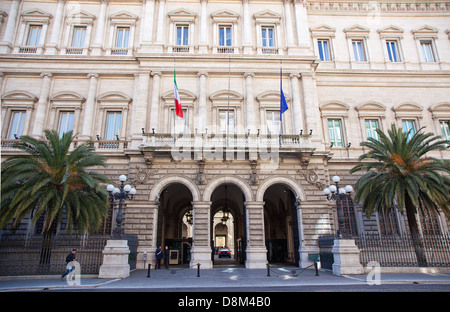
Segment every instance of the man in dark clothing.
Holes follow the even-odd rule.
[[[161,260],[163,257],[163,252],[161,246],[160,246],[156,249],[155,253],[156,261],[155,265],[155,269],[160,269]]]
[[[168,269],[169,267],[169,262],[170,252],[168,246],[165,246],[164,258],[165,264],[165,268]]]
[[[67,269],[65,273],[61,276],[61,279],[64,279],[64,277],[75,269],[75,266],[69,266],[68,264],[73,261],[75,260],[76,252],[77,252],[76,249],[73,249],[71,253],[69,253],[66,257],[66,269]]]

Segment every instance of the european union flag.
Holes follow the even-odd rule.
[[[287,109],[288,111],[288,106],[283,92],[282,85],[282,69],[280,69],[280,121],[282,121],[282,115]]]

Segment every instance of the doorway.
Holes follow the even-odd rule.
[[[178,183],[173,183],[164,188],[160,196],[160,203],[158,215],[157,242],[157,246],[161,245],[163,248],[167,245],[170,250],[174,250],[177,256],[176,260],[172,259],[170,265],[188,265],[191,259],[192,235],[192,195],[190,191],[185,185]]]
[[[246,242],[245,233],[245,221],[244,204],[245,200],[243,192],[235,185],[231,183],[225,183],[218,186],[211,195],[211,237],[212,259],[214,265],[221,265],[225,264],[232,265],[243,265],[245,262],[245,247],[241,242]],[[230,253],[230,258],[225,256],[219,258],[219,253],[221,248],[228,249]]]
[[[299,233],[297,213],[296,202],[296,197],[293,191],[287,186],[283,184],[274,184],[268,188],[264,194],[264,203],[265,201],[264,212],[265,240],[267,251],[267,259],[268,263],[287,264],[299,266]]]

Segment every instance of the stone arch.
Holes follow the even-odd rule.
[[[192,195],[193,201],[199,201],[201,197],[200,192],[195,182],[187,177],[176,175],[170,175],[162,178],[158,180],[152,188],[149,199],[152,202],[156,200],[156,196],[159,196],[162,190],[163,190],[169,185],[175,183],[179,183],[184,185],[190,190]]]
[[[233,176],[222,176],[216,178],[209,182],[205,189],[203,193],[203,201],[210,202],[212,194],[217,187],[222,184],[226,183],[230,183],[235,185],[241,190],[244,195],[246,201],[253,201],[253,197],[254,198],[252,189],[246,181],[239,177]]]
[[[272,177],[265,180],[261,183],[256,192],[256,201],[263,201],[264,195],[267,189],[271,186],[275,184],[283,184],[289,187],[300,200],[301,201],[305,201],[306,199],[306,195],[303,189],[299,183],[294,179],[289,177],[281,176],[277,176],[279,177]]]

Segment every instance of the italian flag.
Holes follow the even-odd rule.
[[[176,79],[175,69],[174,71],[174,100],[176,111],[176,115],[182,118],[183,118],[183,112],[179,95],[178,90]]]

